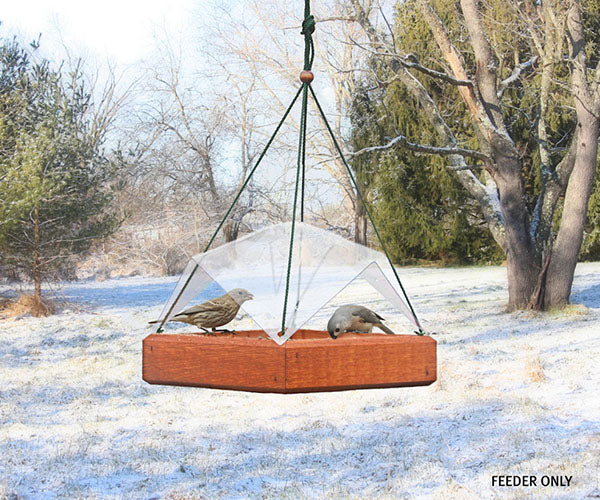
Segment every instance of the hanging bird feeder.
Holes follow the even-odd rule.
[[[147,383],[266,392],[292,393],[387,387],[428,385],[436,381],[436,341],[424,335],[417,317],[358,187],[354,177],[311,85],[314,76],[311,70],[314,54],[312,36],[316,23],[310,12],[309,0],[305,0],[305,14],[302,33],[305,38],[304,68],[300,75],[301,85],[203,252],[191,259],[160,315],[158,333],[147,336],[143,342],[143,378]],[[362,203],[384,253],[380,253],[304,222],[305,162],[307,106],[310,94]],[[299,144],[291,222],[273,225],[213,249],[212,244],[258,167],[300,95],[302,95]],[[325,330],[310,329],[311,324],[325,325],[337,305],[343,304],[344,297],[353,286],[362,291],[369,288],[385,299],[417,329],[418,335],[395,335],[344,333],[334,340]],[[258,329],[206,335],[162,333],[164,325],[200,295],[216,295],[240,287],[250,292],[254,299],[243,304],[242,309],[257,324]]]

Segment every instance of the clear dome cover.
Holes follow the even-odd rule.
[[[410,322],[418,327],[418,322],[403,298],[403,293],[384,254],[347,240],[333,233],[302,222],[296,222],[294,230],[294,238],[285,321],[285,332],[281,331],[287,280],[289,251],[292,223],[277,224],[252,233],[192,258],[162,311],[159,320],[168,320],[187,307],[221,295],[234,288],[245,288],[255,297],[242,305],[242,310],[278,344],[282,344],[301,328],[325,329],[329,317],[337,306],[347,303],[346,297],[353,297],[355,304],[357,295],[348,292],[353,288],[366,298],[369,288],[387,300],[394,310],[404,315]]]

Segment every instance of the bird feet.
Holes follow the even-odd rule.
[[[236,335],[236,332],[231,330],[225,329],[214,329],[213,327],[212,334],[215,335],[216,335],[217,332],[223,333],[227,333],[231,334]]]
[[[213,331],[211,331],[203,327],[200,327],[203,332],[203,334],[212,336],[216,336],[216,333]]]

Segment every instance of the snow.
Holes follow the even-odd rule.
[[[506,269],[501,267],[398,269],[425,329],[438,333],[438,382],[428,387],[295,395],[260,394],[148,385],[141,380],[141,341],[151,331],[146,321],[156,318],[177,280],[158,278],[131,278],[66,284],[61,292],[72,305],[58,316],[2,321],[0,349],[0,498],[52,499],[57,498],[453,498],[582,498],[600,495],[600,289],[600,263],[579,264],[574,284],[573,303],[565,311],[540,314],[529,312],[505,313]],[[491,487],[493,474],[573,475],[571,487]],[[384,303],[369,302],[370,308],[389,313]]]

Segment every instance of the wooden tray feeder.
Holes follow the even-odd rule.
[[[143,344],[143,379],[150,384],[203,387],[257,392],[296,393],[429,385],[436,381],[436,341],[428,336],[406,335],[360,334],[346,333],[333,341],[325,331],[299,330],[284,345],[278,345],[269,338],[263,330],[239,331],[234,335],[153,334],[145,338]]]
[[[312,324],[325,326],[322,314],[345,297],[349,286],[359,280],[374,289],[402,314],[423,334],[419,321],[377,230],[354,177],[311,85],[314,76],[311,70],[314,52],[312,38],[315,22],[310,13],[309,0],[305,0],[305,16],[301,31],[305,38],[304,68],[300,75],[301,85],[202,254],[193,257],[160,315],[158,331],[143,340],[143,378],[147,383],[266,392],[288,393],[428,385],[436,381],[436,342],[428,336],[342,333],[337,339],[330,338],[328,332],[306,329]],[[384,253],[351,242],[336,234],[304,223],[305,163],[307,108],[308,97],[311,96],[361,201]],[[215,248],[210,248],[300,95],[302,100],[297,168],[291,223],[276,224]],[[204,301],[242,287],[253,297],[242,308],[260,329],[239,332],[235,335],[158,334],[164,325],[200,294],[205,294]],[[355,296],[365,298],[364,288]]]

